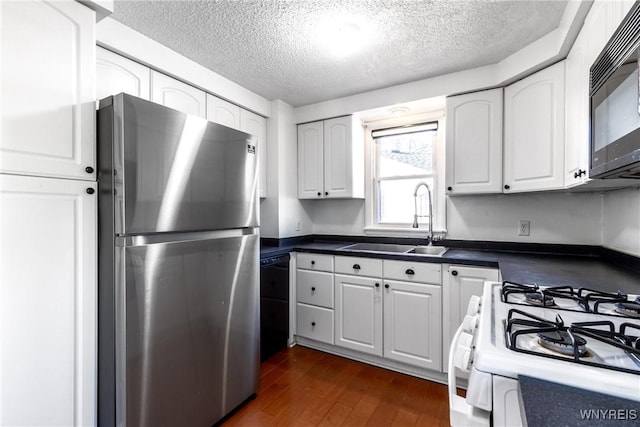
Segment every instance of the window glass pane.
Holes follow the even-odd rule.
[[[426,182],[433,193],[434,183],[434,177],[429,178],[388,180],[380,180],[378,188],[378,222],[390,224],[412,224],[414,212],[414,198],[413,196],[416,185],[421,182]],[[428,224],[428,196],[425,188],[421,187],[418,192],[417,205],[417,214],[423,216],[418,218],[419,224]]]
[[[425,131],[413,133],[380,137],[375,139],[377,151],[377,177],[383,177],[417,175],[432,174],[434,170],[433,157],[436,131]]]

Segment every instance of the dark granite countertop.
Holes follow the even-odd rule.
[[[600,254],[595,250],[573,250],[573,246],[549,245],[550,253],[543,250],[545,246],[535,248],[536,252],[529,250],[519,251],[511,245],[507,250],[452,248],[441,257],[433,257],[411,254],[344,251],[337,249],[354,242],[345,237],[343,241],[321,240],[295,242],[278,246],[262,245],[261,250],[261,258],[279,255],[293,251],[319,253],[335,255],[404,260],[499,268],[504,280],[523,283],[553,286],[569,285],[575,287],[583,287],[612,292],[620,290],[633,294],[640,294],[640,272],[627,266],[618,265]]]
[[[569,386],[525,376],[519,376],[518,381],[521,406],[523,419],[528,427],[562,426],[567,427],[594,426],[640,426],[640,401],[633,401]]]

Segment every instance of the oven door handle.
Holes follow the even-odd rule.
[[[491,423],[490,416],[491,412],[473,406],[467,403],[465,398],[457,395],[457,388],[455,371],[456,367],[454,361],[456,357],[455,353],[459,343],[458,342],[463,331],[463,325],[460,325],[453,337],[450,349],[448,364],[448,381],[449,401],[450,423],[452,427],[489,427]]]

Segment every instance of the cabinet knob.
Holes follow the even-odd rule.
[[[579,171],[574,173],[574,178],[578,178],[584,176],[582,175],[586,175],[586,171],[581,169],[579,169]]]
[[[384,287],[387,289],[389,289],[389,284],[385,284]]]
[[[320,196],[322,195],[321,192],[318,192],[317,195]]]
[[[325,196],[328,196],[329,194],[329,192],[325,192]]]
[[[315,287],[311,287],[311,291],[314,292],[315,292],[316,288]]]
[[[311,265],[315,265],[315,261],[313,259],[311,262]]]
[[[510,188],[510,186],[508,185],[504,185],[504,189],[507,190],[511,189]]]
[[[447,189],[448,191],[452,191],[454,189],[450,186],[448,186]]]
[[[414,275],[415,273],[416,272],[412,269],[408,269],[404,272],[408,275]]]
[[[359,264],[354,264],[353,267],[354,270],[360,270],[361,268]]]
[[[86,191],[86,193],[91,195],[94,194],[95,190],[92,188],[87,188]]]
[[[459,273],[455,270],[454,270],[450,273],[454,276],[457,276],[458,274]]]
[[[94,172],[94,168],[90,166],[89,166],[85,168],[86,173],[89,173],[90,174]]]
[[[379,283],[375,283],[375,287],[378,288],[380,287],[380,284]]]
[[[312,327],[314,327],[316,324],[316,322],[311,322]]]

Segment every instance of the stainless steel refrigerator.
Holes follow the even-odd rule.
[[[98,134],[99,248],[98,421],[100,426],[211,426],[254,394],[257,388],[259,368],[259,235],[255,139],[250,135],[125,94],[102,99],[98,112],[97,130]]]

